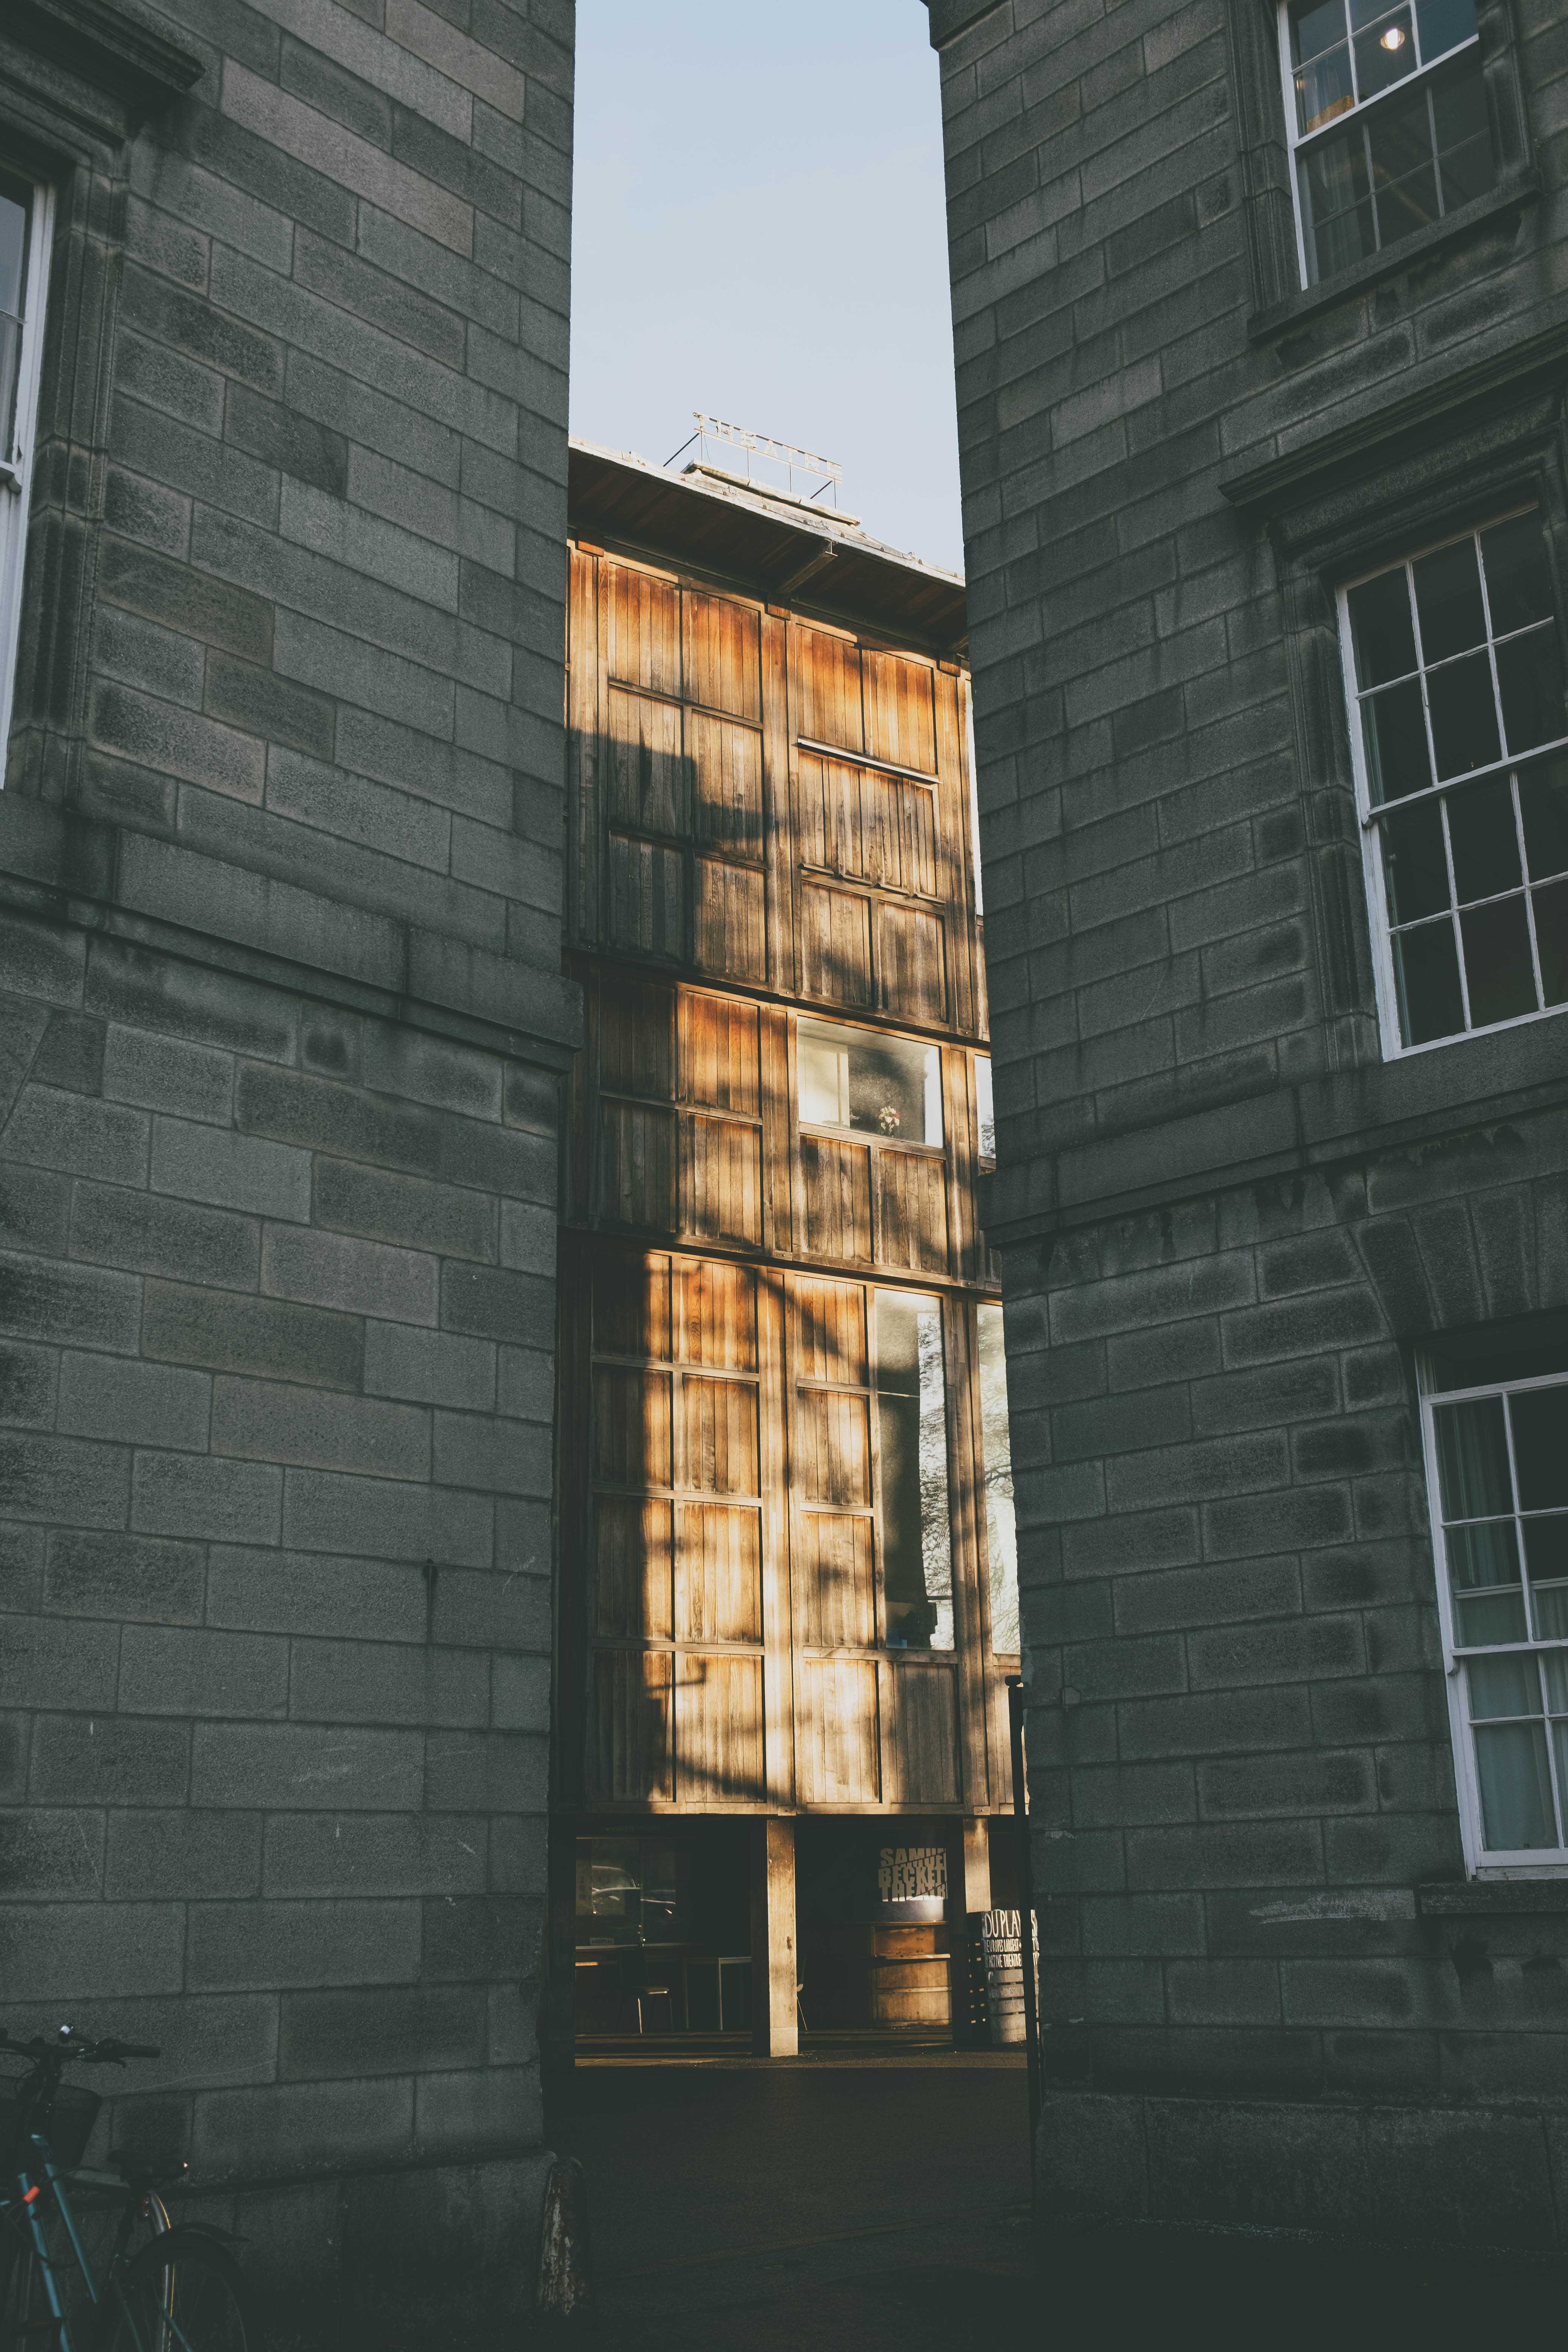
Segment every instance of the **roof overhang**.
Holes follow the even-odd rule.
[[[763,598],[942,656],[962,660],[968,646],[963,578],[871,540],[824,509],[816,516],[798,501],[776,500],[710,474],[677,475],[635,457],[574,439],[569,456],[569,527],[575,535],[729,582]]]

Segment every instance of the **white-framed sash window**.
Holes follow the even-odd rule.
[[[1343,667],[1361,817],[1384,1051],[1391,1055],[1554,1014],[1568,1006],[1568,720],[1553,584],[1542,515],[1533,508],[1499,517],[1341,587],[1339,600]]]
[[[1466,1863],[1472,1874],[1568,1874],[1568,1357],[1563,1370],[1510,1379],[1505,1363],[1447,1370],[1430,1360],[1423,1369],[1424,1442]]]
[[[47,186],[7,173],[0,156],[0,782],[12,712],[34,451],[52,215],[52,193]]]
[[[1368,259],[1488,194],[1497,183],[1497,163],[1483,82],[1474,0],[1280,0],[1279,32],[1302,287],[1310,287]]]

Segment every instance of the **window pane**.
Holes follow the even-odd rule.
[[[1534,1633],[1539,1640],[1568,1639],[1568,1516],[1528,1520],[1525,1525],[1524,1539],[1531,1580]]]
[[[1300,189],[1310,271],[1313,279],[1326,277],[1375,252],[1375,241],[1362,126],[1358,123],[1319,142],[1300,159]]]
[[[1015,1509],[1004,1340],[1004,1314],[1000,1305],[982,1304],[978,1308],[978,1358],[991,1629],[994,1652],[1010,1657],[1021,1649]]]
[[[942,1139],[940,1053],[936,1047],[803,1021],[797,1032],[797,1077],[801,1119],[804,1124],[847,1126],[865,1133],[939,1145]]]
[[[1554,604],[1540,515],[1532,511],[1492,527],[1480,535],[1493,634],[1500,636],[1552,616]]]
[[[979,1155],[982,1160],[994,1161],[996,1155],[992,1066],[989,1056],[977,1055],[974,1060]]]
[[[1513,1503],[1501,1399],[1489,1398],[1436,1409],[1434,1420],[1437,1442],[1443,1519],[1447,1522],[1511,1514]]]
[[[1547,1707],[1552,1715],[1568,1713],[1568,1652],[1555,1650],[1543,1654],[1541,1661],[1545,1675]]]
[[[1457,1612],[1457,1638],[1461,1645],[1471,1646],[1518,1641],[1526,1638],[1525,1613],[1514,1521],[1472,1523],[1446,1531],[1445,1541]]]
[[[1423,63],[1429,64],[1462,41],[1472,37],[1477,30],[1473,0],[1416,0],[1415,19]]]
[[[1386,894],[1391,923],[1397,925],[1416,920],[1449,908],[1450,895],[1440,807],[1434,799],[1388,817],[1381,825]]]
[[[1352,625],[1358,683],[1363,688],[1383,684],[1415,671],[1416,661],[1407,581],[1403,565],[1349,592],[1347,601]]]
[[[1568,871],[1568,762],[1559,758],[1530,769],[1520,776],[1520,798],[1528,863],[1531,877],[1540,880]]]
[[[1304,136],[1354,103],[1344,15],[1341,0],[1293,0],[1289,11],[1299,131]]]
[[[1485,653],[1478,653],[1428,673],[1426,682],[1434,754],[1439,781],[1496,761],[1500,756],[1489,667]]]
[[[1538,1670],[1534,1657],[1513,1655],[1469,1662],[1467,1667],[1469,1711],[1472,1721],[1539,1716],[1542,1710]]]
[[[1412,567],[1422,638],[1422,656],[1428,666],[1485,642],[1486,629],[1475,541],[1468,538],[1418,560]]]
[[[1380,241],[1386,246],[1438,217],[1436,169],[1425,87],[1389,103],[1367,120]],[[1428,661],[1436,656],[1426,649]]]
[[[1432,782],[1418,681],[1413,679],[1368,698],[1361,706],[1371,795],[1374,803],[1392,802],[1424,788]]]
[[[929,1297],[879,1291],[877,1307],[880,1526],[888,1641],[893,1645],[951,1649],[953,1642],[944,1379],[940,1304]]]
[[[26,268],[29,212],[26,205],[0,190],[0,457],[11,458],[14,431],[16,391],[21,343],[21,317]]]
[[[1557,1844],[1543,1726],[1538,1722],[1479,1727],[1474,1732],[1485,1843],[1491,1851],[1504,1852],[1549,1847]]]
[[[804,1125],[848,1125],[847,1055],[843,1049],[802,1024],[797,1041],[797,1069],[800,1119]]]
[[[1518,887],[1521,880],[1511,789],[1507,777],[1498,777],[1446,796],[1457,901],[1461,905]]]
[[[1504,726],[1510,752],[1518,753],[1542,742],[1559,740],[1568,730],[1564,718],[1563,681],[1554,624],[1499,645],[1496,655]]]
[[[1355,78],[1359,97],[1364,100],[1412,72],[1417,64],[1410,8],[1402,3],[1392,9],[1374,9],[1351,0],[1352,23],[1354,29]]]
[[[1524,899],[1521,894],[1461,913],[1460,921],[1472,1026],[1477,1028],[1520,1017],[1538,1009]]]
[[[1568,1002],[1568,883],[1562,883],[1531,894],[1544,1004],[1553,1006]]]
[[[1451,923],[1445,920],[1395,934],[1393,944],[1402,1034],[1406,1045],[1417,1045],[1461,1032],[1465,1025],[1458,978],[1457,950]]]
[[[1568,1508],[1568,1385],[1513,1393],[1510,1402],[1520,1508],[1526,1511]]]

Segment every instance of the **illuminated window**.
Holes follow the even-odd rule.
[[[803,1126],[843,1129],[904,1141],[937,1145],[942,1141],[940,1052],[937,1048],[855,1029],[802,1020],[797,1035],[799,1118]]]
[[[981,1474],[983,1478],[992,1645],[994,1653],[1012,1657],[1021,1651],[1016,1539],[1002,1306],[987,1303],[979,1305],[977,1353],[982,1444]]]
[[[983,1162],[994,1164],[996,1157],[995,1129],[991,1062],[989,1056],[976,1055],[975,1060],[975,1079],[978,1156]]]
[[[1372,257],[1491,191],[1497,173],[1472,0],[1286,0],[1280,10],[1280,42],[1293,168],[1302,285],[1312,285]]]
[[[941,1303],[933,1297],[884,1290],[876,1293],[876,1384],[878,1405],[879,1496],[886,1636],[890,1646],[950,1649],[954,1646],[944,1371]]]

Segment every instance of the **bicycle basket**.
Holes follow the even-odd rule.
[[[58,2089],[46,2133],[57,2165],[66,2169],[80,2163],[102,2102],[95,2093],[67,2084]],[[26,2154],[16,2145],[20,2124],[19,2076],[0,2080],[0,2152],[8,2167],[23,2168]]]

